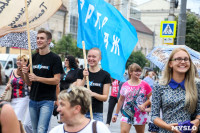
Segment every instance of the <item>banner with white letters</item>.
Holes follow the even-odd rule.
[[[0,21],[1,19],[0,26],[0,37],[11,32],[22,32],[27,30],[26,25],[27,20],[26,22],[25,4],[25,0],[1,0],[0,3]],[[40,25],[49,19],[59,8],[62,4],[62,0],[27,0],[28,12],[29,23],[30,29],[34,28]]]
[[[100,49],[102,53],[102,58],[101,63],[102,67],[105,71],[109,72],[112,78],[117,79],[121,81],[125,80],[123,76],[125,70],[125,66],[126,62],[133,50],[135,46],[138,41],[137,34],[135,28],[131,24],[131,23],[126,20],[117,9],[108,3],[103,0],[78,0],[78,10],[79,14],[78,29],[77,46],[82,49],[82,41],[85,41],[85,45],[87,50],[96,47]]]

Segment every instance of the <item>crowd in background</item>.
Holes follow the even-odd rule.
[[[10,105],[1,103],[1,114],[0,121],[1,127],[0,132],[7,133],[16,132],[14,133],[22,132],[23,128],[28,133],[66,133],[71,132],[86,133],[90,132],[109,133],[109,128],[111,121],[116,122],[121,111],[120,123],[121,133],[129,133],[133,124],[137,133],[144,133],[146,124],[148,123],[148,131],[162,133],[175,132],[177,133],[186,131],[179,127],[186,125],[190,127],[187,131],[197,132],[200,122],[200,85],[197,72],[189,54],[186,49],[180,48],[174,49],[169,58],[160,80],[157,74],[152,70],[147,71],[143,79],[141,79],[142,69],[138,64],[134,63],[128,66],[128,74],[125,75],[126,81],[121,82],[111,77],[109,73],[103,70],[98,66],[101,59],[101,51],[97,48],[93,48],[88,51],[87,58],[89,68],[83,69],[79,67],[77,59],[71,55],[66,55],[63,69],[60,57],[54,53],[50,51],[49,47],[52,37],[50,32],[43,30],[39,30],[37,38],[38,51],[32,56],[33,64],[32,62],[33,73],[30,73],[30,64],[28,64],[28,57],[25,55],[19,55],[17,59],[17,68],[12,71],[7,85],[5,90],[12,88],[12,99]],[[54,111],[57,116],[59,112],[59,121],[60,125],[49,131],[50,119]],[[103,103],[108,100],[109,96],[109,101],[106,124],[103,123]],[[88,76],[90,89],[85,89],[88,87],[86,81]],[[93,118],[92,120],[90,111],[92,110]],[[92,108],[89,107],[91,103]],[[115,105],[117,105],[115,111]]]

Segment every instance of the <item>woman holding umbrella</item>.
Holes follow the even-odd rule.
[[[194,132],[196,132],[200,122],[200,83],[195,80],[195,68],[190,56],[188,52],[183,48],[175,48],[170,55],[163,73],[163,76],[159,82],[159,83],[154,86],[152,97],[152,114],[151,118],[155,125],[160,126],[159,133],[163,133],[174,132],[176,133],[185,132],[186,130],[183,126],[187,126],[187,130]],[[159,115],[160,113],[161,108],[163,115],[161,120]],[[194,113],[196,114],[195,118],[191,121],[191,117]]]

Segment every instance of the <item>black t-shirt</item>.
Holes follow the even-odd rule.
[[[60,86],[60,91],[65,90],[63,89],[68,89],[71,83],[75,82],[77,80],[77,76],[79,69],[78,68],[76,69],[72,69],[69,71],[67,72],[69,73],[64,73],[61,75]]]
[[[89,82],[91,91],[102,95],[103,93],[103,88],[104,84],[112,83],[111,82],[110,74],[107,72],[101,69],[101,70],[95,73],[93,73],[89,71]],[[92,98],[92,108],[93,112],[98,113],[103,113],[103,101],[100,101],[93,97]],[[80,70],[78,73],[78,79],[83,79],[83,70]],[[85,86],[86,88],[86,85]]]
[[[33,73],[37,76],[47,78],[53,78],[55,74],[62,74],[63,72],[62,63],[60,57],[52,52],[49,52],[49,53],[45,55],[41,55],[38,53],[37,53],[32,56],[33,68]],[[56,85],[52,85],[46,84],[39,82],[32,82],[30,94],[30,99],[35,101],[50,100],[56,100]]]

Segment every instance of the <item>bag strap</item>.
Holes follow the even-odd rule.
[[[97,121],[94,121],[92,124],[92,129],[93,133],[97,133],[97,128],[96,124],[97,126]]]
[[[12,79],[14,76],[14,70],[12,70],[11,73],[10,79]]]
[[[134,102],[137,98],[141,89],[141,87],[140,87],[135,96],[131,102],[131,105],[134,105]]]

